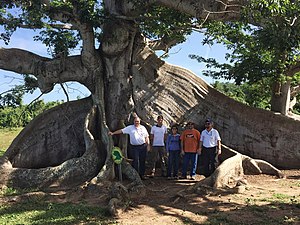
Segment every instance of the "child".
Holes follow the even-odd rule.
[[[178,129],[176,125],[173,125],[171,128],[171,134],[169,134],[167,139],[166,148],[168,155],[168,169],[167,173],[168,179],[178,179],[178,173],[179,161],[181,146],[180,136],[178,133]],[[172,174],[172,168],[173,170],[173,177]]]

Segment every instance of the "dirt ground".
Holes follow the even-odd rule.
[[[280,179],[267,175],[249,175],[245,176],[247,183],[243,192],[238,194],[227,192],[218,192],[204,191],[202,195],[184,191],[200,180],[205,178],[201,175],[197,175],[196,180],[168,180],[163,177],[155,177],[144,181],[146,195],[143,197],[138,195],[131,198],[129,202],[124,203],[122,209],[118,210],[118,216],[116,216],[114,224],[126,225],[137,224],[141,225],[188,224],[216,224],[220,225],[231,224],[300,224],[300,170],[285,170],[286,179]],[[103,184],[103,186],[91,187],[83,187],[75,189],[47,192],[47,197],[49,201],[62,202],[71,202],[75,203],[82,202],[93,205],[107,206],[108,200],[108,184]],[[0,202],[8,201],[12,200],[1,198]]]
[[[146,197],[135,200],[130,208],[120,214],[117,220],[119,224],[197,224],[300,224],[300,170],[284,171],[286,179],[278,179],[274,176],[262,175],[252,175],[245,176],[248,183],[243,193],[239,194],[235,194],[224,192],[197,194],[179,194],[182,190],[194,184],[205,177],[198,175],[196,181],[188,180],[167,180],[161,177],[157,177],[144,181],[147,191]]]

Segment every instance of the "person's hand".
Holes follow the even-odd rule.
[[[183,150],[182,150],[180,154],[181,156],[185,156],[183,155],[185,154]]]
[[[109,131],[108,134],[108,135],[113,136],[113,132]]]
[[[201,153],[202,149],[200,147],[197,151],[197,154],[200,155],[201,155]]]
[[[147,151],[150,152],[151,151],[151,147],[149,143],[147,146]]]
[[[221,153],[221,149],[219,149],[218,148],[217,155],[220,155]]]

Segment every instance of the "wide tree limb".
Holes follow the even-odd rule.
[[[249,1],[245,0],[200,0],[196,1],[192,0],[151,0],[148,2],[159,4],[179,11],[193,16],[200,19],[205,19],[209,15],[208,19],[213,20],[223,20],[221,21],[235,20],[239,19],[240,15],[240,9]]]
[[[287,74],[287,75],[291,77],[295,75],[296,73],[300,72],[300,61],[298,61],[288,69]]]
[[[245,105],[225,96],[206,83],[190,71],[186,69],[168,64],[159,59],[151,50],[146,48],[139,52],[139,57],[133,66],[133,97],[137,114],[148,123],[153,124],[158,115],[163,115],[167,124],[179,123],[183,124],[188,121],[195,121],[197,129],[202,129],[204,124],[205,118],[212,118],[216,127],[219,131],[222,137],[222,142],[241,153],[251,157],[265,160],[276,166],[283,168],[299,168],[299,157],[300,149],[298,144],[298,137],[300,133],[299,122],[287,117],[265,110],[259,110]],[[289,130],[293,130],[292,134]]]
[[[93,76],[91,76],[86,68],[82,64],[80,56],[72,56],[65,58],[61,58],[51,59],[44,57],[38,55],[24,50],[12,48],[13,49],[0,48],[0,69],[11,71],[21,74],[31,74],[37,77],[39,85],[40,90],[45,93],[51,91],[53,87],[56,83],[61,83],[69,81],[76,81],[86,86],[93,92],[94,87],[93,82]]]

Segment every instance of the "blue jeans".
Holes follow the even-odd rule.
[[[168,169],[167,176],[170,177],[172,176],[172,168],[173,170],[173,176],[176,177],[178,176],[179,159],[180,154],[180,150],[171,150],[170,152],[169,150],[168,165]]]
[[[182,175],[184,178],[187,174],[187,170],[190,160],[191,162],[191,166],[190,175],[191,177],[196,175],[197,161],[198,157],[197,153],[195,153],[185,152],[183,160]]]
[[[145,172],[145,164],[147,152],[147,145],[145,144],[141,145],[131,145],[131,149],[133,154],[133,160],[132,164],[135,169],[139,174],[140,176],[144,176]]]

